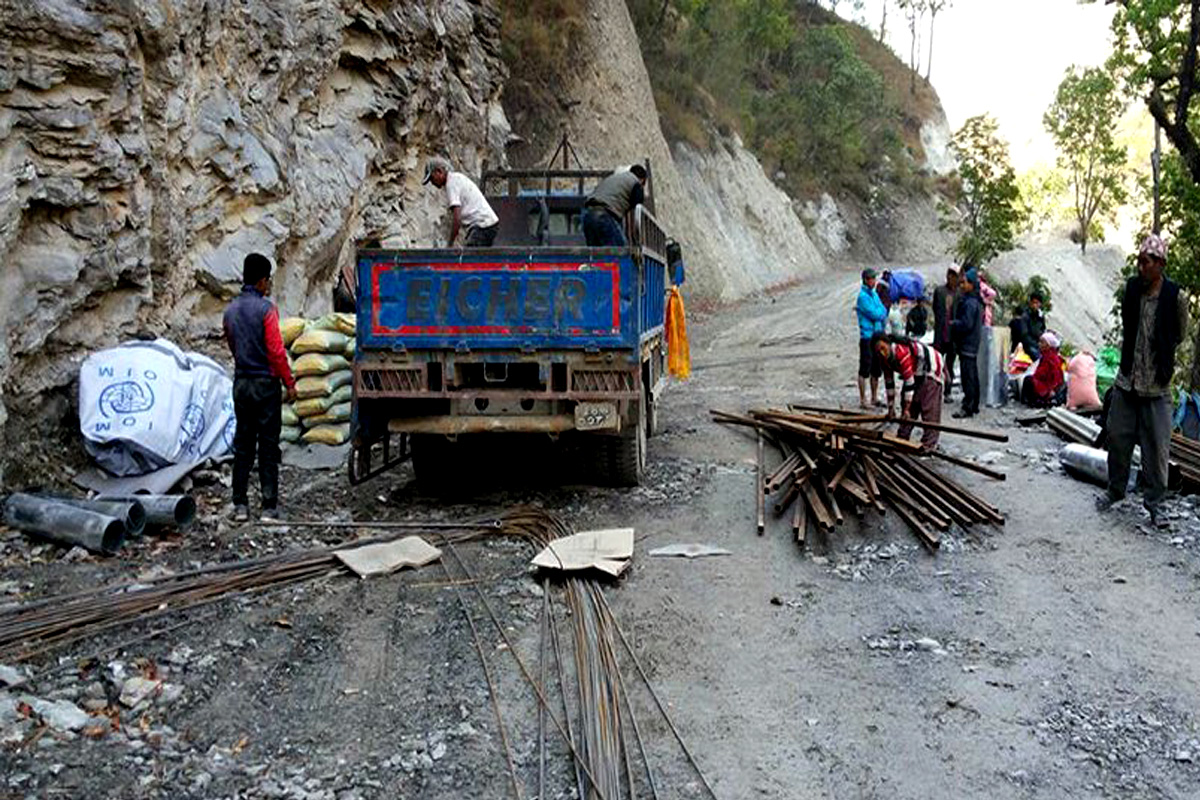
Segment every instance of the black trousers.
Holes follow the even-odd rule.
[[[977,360],[977,354],[968,355],[964,353],[958,353],[960,380],[963,396],[961,407],[962,413],[971,414],[978,413],[980,401],[980,384]]]
[[[1135,444],[1141,448],[1141,479],[1144,489],[1143,501],[1147,508],[1156,508],[1163,499],[1167,488],[1172,421],[1172,401],[1168,395],[1147,397],[1114,387],[1106,424],[1108,435],[1108,493],[1113,500],[1125,497]]]
[[[486,228],[471,227],[467,231],[465,239],[465,246],[470,247],[491,247],[495,240],[500,226],[498,222]]]
[[[234,409],[236,418],[236,431],[234,439],[234,462],[232,480],[232,497],[234,505],[247,505],[249,476],[257,455],[262,509],[275,510],[278,500],[278,478],[279,470],[282,390],[278,378],[235,377],[233,388]]]
[[[944,377],[944,396],[948,401],[952,395],[952,386],[954,378],[954,369],[957,355],[953,343],[947,343],[942,351],[945,370]]]

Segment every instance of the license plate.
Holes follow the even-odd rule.
[[[618,429],[620,420],[618,415],[616,402],[579,402],[575,408],[575,424],[577,430],[595,430]]]

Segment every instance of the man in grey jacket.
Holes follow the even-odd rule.
[[[591,247],[623,247],[627,245],[622,225],[626,215],[636,206],[644,202],[644,187],[648,174],[642,165],[634,165],[627,170],[619,170],[608,176],[599,183],[585,202],[582,225],[587,245]]]

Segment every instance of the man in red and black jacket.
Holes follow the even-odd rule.
[[[248,482],[257,451],[261,496],[262,519],[277,518],[281,417],[281,382],[285,386],[289,403],[296,399],[295,381],[288,364],[280,330],[278,312],[273,303],[267,299],[272,287],[270,261],[262,254],[252,253],[244,258],[242,293],[229,304],[223,319],[224,333],[235,362],[233,394],[236,423],[232,493],[235,522],[248,520]]]

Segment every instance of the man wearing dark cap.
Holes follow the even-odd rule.
[[[880,356],[871,348],[871,340],[874,335],[885,331],[887,311],[875,290],[877,275],[874,269],[867,268],[862,271],[861,276],[862,280],[855,307],[859,330],[859,354],[857,383],[860,396],[860,407],[869,408],[866,393],[866,380],[870,378],[871,396],[871,405],[882,406],[878,396],[879,377],[883,374],[883,366]]]
[[[233,397],[236,422],[232,491],[235,522],[248,520],[248,491],[249,475],[257,454],[259,472],[262,519],[267,520],[277,519],[279,450],[282,399],[280,383],[285,384],[287,400],[294,403],[296,396],[295,382],[289,366],[281,335],[277,307],[268,299],[272,286],[270,260],[258,253],[251,253],[244,258],[242,293],[230,303],[223,317],[224,334],[235,362]]]
[[[622,226],[626,215],[638,205],[644,203],[644,186],[647,179],[647,172],[643,166],[635,164],[626,170],[618,170],[602,180],[585,202],[582,224],[586,242],[589,247],[623,247],[627,244]]]
[[[1174,371],[1176,350],[1187,327],[1187,301],[1179,286],[1163,276],[1168,248],[1159,236],[1150,234],[1138,250],[1138,275],[1127,281],[1121,305],[1122,337],[1120,368],[1113,387],[1106,425],[1108,436],[1108,489],[1097,501],[1098,508],[1105,510],[1125,496],[1130,474],[1133,448],[1140,444],[1142,481],[1145,488],[1143,502],[1155,527],[1164,527],[1167,523],[1160,515],[1159,508],[1166,491],[1172,422],[1170,387]]]
[[[445,191],[447,207],[452,211],[451,229],[448,240],[448,247],[454,247],[461,229],[465,228],[465,247],[489,247],[494,243],[499,227],[499,219],[476,184],[463,173],[452,170],[450,162],[443,158],[435,157],[427,161],[423,184],[431,184]]]

